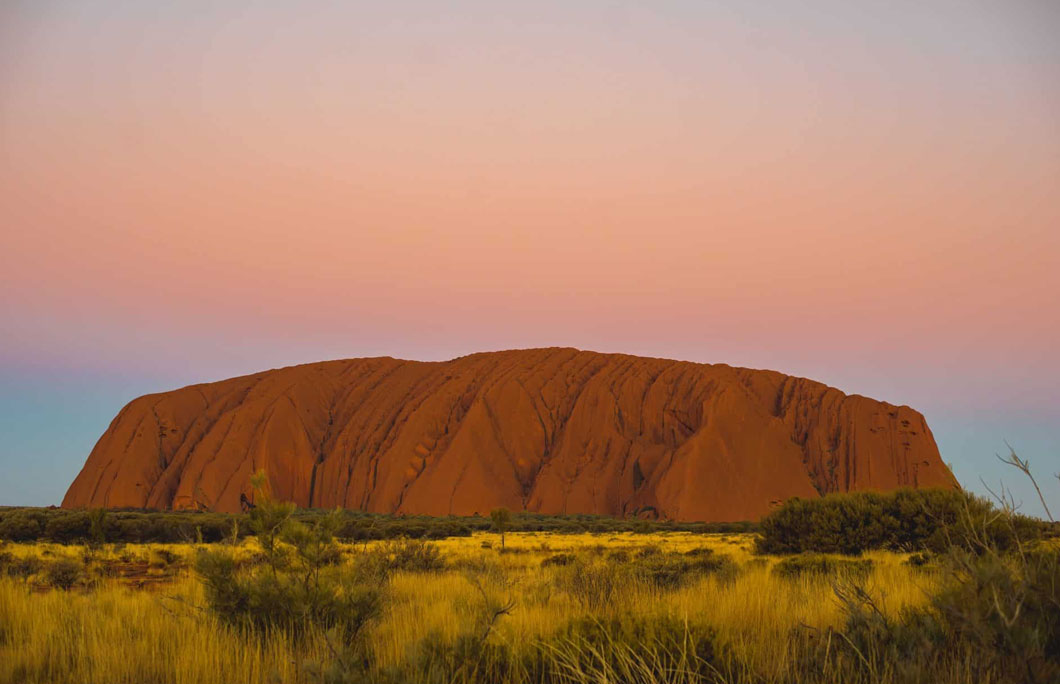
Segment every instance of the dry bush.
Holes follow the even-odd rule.
[[[69,590],[84,580],[85,571],[84,565],[75,559],[67,558],[63,559],[57,560],[48,565],[46,572],[47,581],[53,587],[64,590]]]

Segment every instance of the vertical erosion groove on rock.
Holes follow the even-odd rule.
[[[646,511],[665,518],[708,521],[757,519],[783,499],[854,490],[957,486],[922,415],[915,410],[841,392],[820,383],[775,372],[557,348],[474,354],[442,363],[373,358],[307,364],[140,397],[125,407],[103,434],[63,501],[65,507],[134,507],[238,511],[252,473],[265,469],[274,495],[306,507],[341,507],[378,512],[439,515],[485,513],[500,507],[549,513],[591,513],[624,516]]]

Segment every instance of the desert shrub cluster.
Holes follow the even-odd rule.
[[[1060,681],[1060,549],[1042,540],[1044,527],[1003,504],[1000,508],[962,492],[896,492],[888,495],[856,494],[810,502],[792,501],[765,520],[756,550],[785,553],[768,567],[771,574],[783,581],[809,580],[830,585],[844,617],[838,626],[792,628],[784,682],[879,682],[974,681],[1046,683]],[[400,681],[414,671],[417,681],[636,682],[701,682],[764,681],[749,663],[742,661],[706,626],[667,614],[633,614],[613,609],[638,593],[683,591],[710,577],[724,584],[743,572],[737,562],[705,545],[680,552],[655,544],[615,549],[597,543],[578,552],[549,553],[537,565],[549,575],[548,588],[567,597],[577,612],[531,648],[520,648],[489,637],[492,625],[518,605],[492,603],[482,589],[486,630],[471,628],[453,639],[429,632],[410,645],[410,658],[399,669],[373,668],[369,658],[335,681],[359,681],[370,674],[377,681]],[[901,564],[912,572],[930,572],[938,581],[925,602],[893,612],[884,610],[869,581],[876,561],[859,555],[877,549],[915,551]],[[409,541],[378,546],[375,564],[397,571],[419,572],[445,568],[445,562],[400,561],[431,556],[425,547],[407,547]]]
[[[24,580],[42,571],[44,567],[44,563],[36,556],[31,556],[19,557],[8,551],[4,550],[0,550],[0,575]]]
[[[908,546],[932,549],[934,553],[913,553],[906,561],[907,567],[935,569],[941,580],[924,605],[908,607],[895,615],[881,609],[878,597],[862,582],[850,577],[834,583],[834,593],[844,609],[845,621],[841,628],[795,635],[797,659],[792,678],[801,682],[895,682],[900,684],[932,681],[1052,683],[1060,681],[1060,547],[1052,538],[1052,526],[1018,514],[1013,501],[1002,494],[997,505],[965,494],[927,494],[921,497],[934,507],[924,506],[927,520],[942,524],[936,529],[901,539]],[[908,504],[910,492],[900,492],[888,498],[872,497],[863,508]],[[1039,489],[1026,463],[1014,454],[1004,461],[1022,470]],[[870,539],[882,546],[895,545],[895,537],[881,531]],[[839,503],[850,509],[852,496]]]
[[[1040,521],[1011,511],[1002,517],[992,503],[962,491],[935,489],[900,489],[889,493],[862,492],[830,495],[817,499],[791,499],[763,518],[759,526],[758,550],[763,553],[780,554],[808,552],[850,554],[859,554],[867,550],[886,549],[902,551],[944,551],[955,545],[974,548],[967,543],[971,533],[987,535],[991,544],[1004,551],[1014,548],[1018,540],[1029,541],[1040,538],[1048,528]]]
[[[642,551],[629,559],[628,563],[635,577],[653,587],[665,589],[676,589],[686,586],[707,575],[714,575],[725,578],[732,578],[738,571],[738,566],[726,555],[717,553],[706,547],[700,547],[681,553],[660,551],[654,547],[649,547],[646,553]]]
[[[423,540],[407,539],[399,539],[385,542],[377,546],[371,551],[362,556],[361,563],[371,566],[380,567],[386,572],[402,571],[407,572],[435,572],[443,570],[446,566],[445,560],[437,547]]]
[[[1045,548],[1011,555],[986,551],[976,554],[954,547],[945,556],[946,567],[940,588],[931,595],[927,604],[892,615],[879,608],[878,598],[857,582],[839,582],[834,587],[847,619],[841,627],[822,631],[800,630],[794,635],[798,656],[792,669],[794,682],[893,682],[902,684],[934,681],[973,682],[1050,683],[1060,681],[1060,551]]]
[[[808,553],[783,558],[773,566],[772,571],[775,575],[790,579],[805,577],[812,577],[830,579],[837,578],[863,580],[869,576],[873,567],[873,561],[865,559],[838,558],[816,553]]]
[[[255,536],[263,552],[256,563],[241,563],[229,549],[201,550],[196,561],[196,569],[202,579],[209,606],[222,620],[239,628],[265,634],[275,629],[299,637],[312,630],[334,630],[343,641],[355,641],[369,621],[378,613],[382,600],[382,575],[376,567],[342,565],[341,554],[335,542],[335,530],[339,523],[338,513],[318,518],[310,526],[293,518],[293,504],[274,502],[263,496],[263,501],[248,515],[248,528]]]
[[[45,560],[36,555],[17,556],[6,550],[0,550],[0,577],[8,577],[26,582],[34,578],[37,586],[65,590],[69,590],[75,587],[89,585],[96,579],[90,575],[87,565],[82,559],[64,556]]]
[[[46,572],[48,582],[54,587],[59,589],[68,590],[75,586],[83,578],[85,571],[83,564],[75,559],[69,558],[63,558],[55,561],[48,565]]]
[[[518,533],[519,513],[482,518],[475,539],[380,533],[377,517],[339,512],[299,511],[262,493],[251,513],[224,518],[230,526],[217,544],[200,532],[190,544],[138,547],[109,539],[116,514],[92,512],[85,522],[83,546],[0,544],[0,681],[51,682],[156,681],[234,681],[348,684],[360,683],[571,684],[580,682],[638,684],[901,684],[938,683],[1049,684],[1060,681],[1060,546],[1048,527],[1017,514],[1009,500],[993,505],[957,492],[905,492],[827,497],[818,502],[791,501],[768,517],[760,537],[629,532],[569,537]],[[131,598],[134,592],[109,590],[103,557],[172,577],[177,594]],[[354,520],[382,538],[343,539],[340,532]],[[99,644],[124,644],[122,658],[100,653]],[[138,669],[131,675],[124,649]]]
[[[92,543],[116,542],[129,543],[175,543],[199,541],[206,543],[220,542],[231,534],[233,516],[211,513],[177,512],[156,512],[117,510],[69,510],[50,508],[0,508],[0,540],[19,542]]]
[[[51,508],[0,508],[0,540],[19,542],[92,543],[212,543],[242,539],[251,534],[248,528],[248,514],[226,514],[200,511],[107,510],[70,510]],[[334,531],[335,538],[345,541],[372,541],[404,538],[436,540],[495,530],[497,522],[490,516],[402,516],[343,510],[338,516]],[[592,515],[548,515],[513,511],[503,523],[506,532],[546,532],[558,534],[607,533],[631,533],[654,534],[660,532],[725,533],[747,533],[757,529],[754,523],[689,523],[616,518]],[[310,509],[294,511],[292,518],[308,525],[334,513],[329,511]]]

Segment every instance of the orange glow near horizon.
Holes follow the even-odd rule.
[[[965,423],[999,400],[1035,414],[1044,431],[1060,399],[1060,78],[1059,11],[1030,0],[1005,4],[955,3],[903,9],[835,2],[811,11],[794,3],[627,6],[611,3],[509,5],[464,1],[445,10],[423,1],[295,8],[278,3],[202,5],[198,14],[122,1],[100,8],[79,1],[0,10],[1,366],[154,370],[189,383],[299,361],[381,354],[430,359],[489,349],[557,344],[779,369],[944,415],[964,410]]]

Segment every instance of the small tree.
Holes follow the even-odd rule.
[[[490,516],[494,530],[501,535],[502,550],[505,546],[505,533],[511,520],[511,514],[509,510],[503,507],[492,510]]]
[[[229,550],[201,550],[195,567],[203,581],[207,602],[220,618],[232,624],[265,632],[278,629],[300,638],[316,629],[323,631],[335,630],[336,640],[362,649],[360,635],[381,609],[385,576],[342,565],[342,553],[333,536],[342,519],[337,510],[308,525],[293,518],[294,504],[274,500],[269,494],[264,473],[258,473],[252,479],[257,504],[248,514],[248,525],[261,547],[264,565],[242,562]]]
[[[102,547],[106,540],[106,509],[102,508],[89,510],[89,544],[90,548],[97,549]]]
[[[254,534],[271,568],[274,578],[285,562],[284,550],[280,542],[289,525],[296,506],[290,502],[277,502],[272,499],[268,486],[267,476],[264,471],[260,471],[251,476],[251,483],[260,502],[249,514],[249,527]]]

